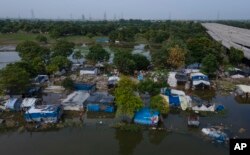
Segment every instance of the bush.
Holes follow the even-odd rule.
[[[156,95],[158,96],[155,96],[151,98],[150,107],[153,109],[159,110],[161,114],[168,114],[170,109],[169,108],[169,103],[167,103],[167,101],[160,95]]]
[[[68,77],[66,78],[62,81],[62,85],[65,89],[70,90],[74,90],[74,83],[72,79]]]

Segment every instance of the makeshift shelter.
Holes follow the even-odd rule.
[[[108,88],[112,88],[115,87],[120,79],[118,76],[112,76],[108,78]]]
[[[98,68],[94,67],[85,67],[80,70],[80,75],[95,75],[96,76],[99,72]]]
[[[250,94],[250,86],[246,85],[236,85],[236,90],[235,91],[236,95],[237,95],[248,98]]]
[[[192,108],[193,111],[201,111],[214,112],[215,110],[215,104],[211,105],[212,104],[206,104],[208,105],[201,104],[203,105],[197,105],[193,107]]]
[[[87,111],[97,112],[101,111],[106,112],[114,112],[114,104],[113,106],[114,100],[114,96],[110,95],[107,93],[96,92],[96,93],[91,94],[91,95],[87,100],[85,103],[87,108]]]
[[[205,75],[201,73],[191,73],[190,77],[192,82],[192,86],[195,88],[199,87],[203,87],[202,88],[210,86],[210,82],[209,81],[208,76]]]
[[[27,98],[23,99],[23,100],[21,104],[21,109],[26,110],[32,107],[33,106],[35,106],[37,104],[38,100],[37,98]]]
[[[134,122],[138,124],[147,125],[157,125],[159,121],[159,112],[155,110],[148,108],[143,108],[141,109],[137,112],[136,113],[134,117]]]
[[[77,111],[83,110],[83,104],[87,99],[90,95],[88,92],[80,91],[74,91],[74,92],[68,95],[66,99],[63,100],[61,104],[62,104],[64,110],[68,110]]]
[[[175,77],[177,81],[177,84],[184,84],[188,81],[188,77],[186,73],[182,73],[178,72],[179,73],[176,73]]]
[[[35,79],[35,83],[42,84],[48,81],[49,79],[48,75],[38,75]]]
[[[227,134],[221,131],[214,128],[204,128],[201,130],[203,134],[208,136],[212,138],[212,139],[217,141],[218,142],[222,143],[226,141],[228,141],[228,137]]]
[[[16,111],[20,111],[21,109],[21,105],[22,101],[20,99],[16,98],[11,98],[7,100],[5,104],[5,108],[11,110]]]
[[[199,117],[195,115],[190,115],[188,118],[188,126],[195,127],[199,127],[200,123],[199,121]]]
[[[40,105],[38,106],[34,106],[30,108],[30,109],[26,111],[24,116],[26,121],[29,122],[34,122],[51,123],[57,123],[61,117],[63,110],[61,105]]]
[[[90,83],[75,83],[74,86],[75,90],[80,91],[94,92],[96,89],[96,84]]]

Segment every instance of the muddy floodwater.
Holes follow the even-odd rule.
[[[25,132],[11,131],[0,134],[0,146],[1,154],[6,155],[14,155],[18,154],[23,155],[53,155],[57,154],[64,155],[75,154],[90,155],[101,154],[114,155],[119,154],[123,155],[136,154],[150,155],[154,154],[161,155],[179,155],[183,154],[192,155],[229,155],[229,144],[221,144],[213,142],[201,134],[201,128],[220,125],[224,127],[229,137],[239,137],[250,138],[250,104],[242,103],[238,103],[233,96],[212,96],[206,98],[217,104],[222,104],[225,106],[226,110],[225,114],[214,114],[202,117],[200,117],[201,126],[196,129],[187,127],[187,114],[184,112],[177,112],[169,114],[164,120],[167,128],[172,130],[170,132],[147,130],[136,133],[121,131],[112,128],[109,126],[113,123],[113,119],[98,119],[98,117],[86,117],[84,118],[82,127],[76,127],[64,128],[56,131],[34,132],[23,131]],[[242,127],[245,131],[240,133],[239,131]],[[99,124],[100,120],[104,123]]]

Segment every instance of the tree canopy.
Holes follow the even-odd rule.
[[[74,43],[66,41],[67,40],[59,40],[53,45],[52,50],[53,53],[51,54],[54,56],[63,56],[67,57],[71,55],[73,51],[74,45],[75,47]]]
[[[156,109],[160,111],[161,114],[168,114],[169,110],[170,110],[169,106],[169,102],[168,104],[167,102],[161,95],[157,95],[157,96],[152,97],[150,102],[150,106],[152,109]]]
[[[95,45],[91,47],[90,46],[90,51],[86,56],[86,58],[90,61],[95,63],[99,61],[105,61],[109,60],[109,58],[110,54],[104,49],[103,49],[101,45],[97,44],[98,45]]]
[[[232,47],[231,47],[229,51],[229,60],[232,64],[237,65],[241,62],[244,57],[244,53],[240,50],[236,49]]]
[[[132,117],[135,111],[142,107],[143,104],[141,99],[140,98],[140,97],[135,95],[136,86],[135,82],[130,79],[129,77],[123,76],[118,83],[118,87],[115,90],[115,94],[116,102],[118,109],[121,114],[122,115],[126,115]]]
[[[8,92],[10,94],[20,93],[24,93],[24,92],[29,85],[30,81],[29,80],[30,76],[28,72],[23,68],[17,65],[13,64],[8,64],[4,69],[0,70],[0,90],[4,90]]]

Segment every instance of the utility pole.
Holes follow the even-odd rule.
[[[31,19],[35,19],[35,16],[34,11],[35,10],[31,9]]]
[[[104,21],[108,20],[107,19],[107,15],[105,10],[104,15]]]

